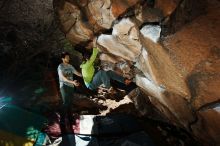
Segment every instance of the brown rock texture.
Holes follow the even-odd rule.
[[[129,0],[117,1],[118,0],[92,1],[85,1],[80,4],[77,2],[62,0],[62,3],[56,3],[59,21],[67,38],[75,45],[80,45],[86,47],[91,46],[91,42],[97,38],[96,44],[100,50],[100,60],[105,64],[109,64],[111,70],[117,70],[115,66],[121,62],[125,62],[127,73],[123,72],[123,68],[118,68],[122,75],[131,72],[130,78],[139,86],[142,92],[141,98],[136,98],[136,93],[132,93],[129,98],[134,102],[136,108],[143,114],[153,117],[149,112],[156,112],[161,119],[185,129],[206,145],[220,145],[219,134],[220,129],[218,123],[219,119],[220,75],[220,57],[219,53],[220,43],[219,27],[220,2],[216,0],[206,3],[206,1],[198,0],[194,1],[190,0],[157,0],[152,3],[148,1]],[[144,105],[149,105],[149,102],[156,111],[149,111]],[[71,13],[68,17],[65,13]],[[81,47],[82,51],[86,50]],[[67,22],[74,25],[69,25]]]
[[[112,13],[116,18],[124,13],[130,8],[134,6],[136,4],[138,4],[136,3],[141,1],[139,0],[119,0],[121,1],[115,0],[110,1],[112,2],[112,7],[111,9]]]
[[[156,0],[155,4],[155,8],[158,8],[162,10],[164,16],[168,16],[171,15],[176,8],[180,0]]]
[[[145,22],[160,22],[163,17],[164,17],[163,14],[162,10],[158,8],[153,8],[149,7],[147,3],[141,3],[138,5],[136,5],[135,12],[135,18],[139,21],[140,21],[141,24]]]
[[[82,1],[84,2],[71,0],[70,1],[60,0],[55,0],[54,3],[55,8],[61,25],[61,28],[66,35],[67,38],[72,41],[73,44],[76,44],[85,43],[89,41],[92,41],[95,34],[105,31],[111,28],[114,22],[117,18],[125,13],[128,9],[132,7],[139,2],[141,1],[139,0],[124,0],[120,1],[116,0],[106,0]]]
[[[212,108],[203,110],[204,111],[200,111],[196,114],[198,114],[198,121],[192,127],[192,129],[194,133],[200,140],[205,142],[205,145],[208,145],[219,146],[219,128],[220,130],[219,121],[220,120],[219,113],[219,105],[216,105],[216,107],[213,106]]]
[[[63,1],[59,1],[59,7],[56,9],[59,9],[58,13],[60,20],[61,25],[62,23],[62,29],[68,39],[70,40],[75,44],[88,41],[93,36],[93,32],[92,31],[83,19],[83,15],[81,11],[79,6],[73,2]]]
[[[219,56],[220,36],[218,32],[220,32],[219,25],[220,22],[218,18],[220,13],[219,8],[220,5],[218,1],[212,1],[207,9],[208,13],[199,17],[190,24],[185,26],[183,29],[172,36],[168,37],[166,41],[164,41],[164,45],[168,50],[172,59],[175,63],[177,67],[180,71],[183,77],[187,83],[190,91],[190,101],[189,103],[195,112],[197,116],[197,121],[191,125],[193,133],[202,140],[204,140],[208,143],[207,145],[220,145],[219,136],[219,124],[215,121],[219,121],[219,99],[220,95],[219,88],[220,87]]]

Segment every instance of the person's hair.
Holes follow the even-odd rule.
[[[91,54],[86,52],[87,53],[83,53],[83,60],[86,60],[90,58]]]
[[[61,55],[61,60],[63,57],[64,59],[66,55],[71,55],[67,52],[62,52]]]

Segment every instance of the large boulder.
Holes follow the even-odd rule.
[[[81,2],[72,0],[68,1],[64,0],[55,0],[54,2],[54,6],[56,10],[59,22],[60,22],[61,28],[65,34],[68,39],[74,44],[78,44],[82,45],[84,42],[84,46],[88,44],[87,43],[92,41],[96,34],[107,31],[108,30],[112,27],[114,22],[118,17],[122,15],[132,7],[136,5],[136,4],[140,2],[140,0],[132,0],[134,1],[126,0],[121,1],[115,0],[100,0],[88,1],[86,0]]]
[[[137,26],[129,19],[122,19],[118,24],[114,25],[112,35],[104,35],[104,34],[99,36],[97,42],[101,47],[102,50],[104,51],[111,52],[111,54],[113,54],[117,56],[119,56],[127,60],[134,61],[136,61],[137,57],[140,55],[141,49],[142,45],[141,47],[140,41],[138,41],[139,37],[139,30]]]
[[[219,137],[219,130],[220,128],[219,123],[220,117],[219,112],[220,112],[219,108],[219,104],[215,104],[217,105],[208,108],[204,108],[203,110],[197,112],[198,120],[197,118],[196,122],[191,125],[192,130],[194,134],[199,140],[204,142],[204,145],[208,145],[219,146],[220,142]]]
[[[87,32],[84,38],[84,33],[80,34],[75,33],[76,36],[69,38],[74,43],[89,43],[97,37],[96,45],[98,46],[101,52],[100,59],[112,65],[111,69],[115,69],[115,65],[121,61],[127,62],[126,71],[134,73],[132,79],[141,89],[146,96],[144,99],[137,99],[130,97],[143,114],[150,115],[144,105],[150,102],[152,106],[156,108],[157,114],[161,114],[162,119],[185,129],[193,134],[198,139],[209,145],[215,145],[219,144],[219,126],[217,121],[219,120],[219,103],[220,91],[219,93],[220,77],[219,50],[220,46],[219,25],[220,25],[219,16],[219,9],[220,3],[216,0],[208,2],[201,0],[191,1],[193,0],[179,0],[131,1],[127,0],[119,1],[115,0],[111,1],[106,0],[104,1],[85,1],[80,4],[76,2],[64,1],[62,3],[69,3],[73,9],[78,9],[72,15],[79,16],[77,20],[71,16],[68,21],[74,21],[73,30],[79,29],[83,32]],[[62,21],[63,15],[59,15],[61,26],[66,24]],[[62,10],[60,6],[57,12],[66,11],[66,8]],[[82,22],[83,25],[79,27],[75,24]],[[207,132],[204,131],[204,127]]]
[[[206,141],[208,145],[219,145],[219,124],[217,124],[219,120],[219,100],[220,94],[219,90],[220,82],[219,61],[220,57],[219,52],[220,42],[219,44],[220,37],[218,32],[220,31],[219,26],[220,22],[218,18],[220,13],[218,8],[220,3],[216,1],[212,1],[207,9],[208,13],[200,17],[193,21],[190,25],[186,25],[182,30],[173,35],[169,37],[164,41],[164,45],[167,50],[170,54],[170,56],[178,68],[188,85],[188,89],[190,90],[190,99],[188,104],[190,105],[194,112],[195,117],[197,120],[190,124],[192,128],[192,132],[202,141]]]
[[[61,26],[61,28],[65,34],[68,39],[74,44],[85,42],[91,39],[93,35],[92,29],[86,24],[88,22],[84,21],[82,12],[80,11],[80,7],[76,5],[73,1],[72,3],[67,1],[59,1],[57,5],[58,7],[57,9],[59,10],[58,13],[59,18]]]

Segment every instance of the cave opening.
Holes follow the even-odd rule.
[[[216,146],[220,144],[219,138],[220,74],[220,60],[219,11],[220,4],[219,0],[208,1],[204,0],[82,0],[50,0],[46,1],[38,0],[16,0],[12,1],[2,0],[0,4],[0,94],[0,145],[5,146],[36,146],[41,145],[56,146],[60,145],[69,146],[113,146]],[[101,79],[103,84],[96,90],[92,90],[83,77],[74,74],[75,70],[83,75],[81,64],[86,62],[85,55],[93,55],[93,48],[98,48],[98,53],[93,63],[95,72],[92,77],[92,81],[100,70],[111,77],[110,71],[116,73],[122,81],[118,82],[111,78],[110,82],[111,88],[107,89],[102,75],[97,79]],[[74,92],[66,106],[61,89],[61,83],[58,66],[63,63],[62,52],[68,52],[70,59],[68,63],[72,65],[74,69],[71,73],[71,81],[76,80],[79,86],[74,84]]]

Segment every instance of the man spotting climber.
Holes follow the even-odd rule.
[[[61,116],[60,122],[61,124],[61,131],[65,133],[68,131],[65,127],[67,127],[64,125],[70,126],[70,125],[66,123],[70,122],[68,123],[73,123],[75,118],[73,117],[72,108],[71,106],[73,101],[75,89],[75,86],[79,86],[80,85],[78,81],[77,80],[73,80],[73,74],[74,74],[81,77],[82,76],[70,63],[69,65],[70,58],[70,54],[67,52],[62,52],[61,56],[62,62],[63,63],[60,63],[57,69],[59,78],[60,90],[61,95],[63,104],[62,104],[60,116]],[[68,119],[68,121],[65,120]]]
[[[73,96],[75,88],[75,86],[79,86],[80,85],[78,81],[77,80],[73,80],[73,74],[78,75],[76,76],[82,77],[81,73],[79,73],[70,63],[69,65],[70,57],[69,53],[65,52],[64,51],[61,55],[62,62],[63,63],[59,64],[57,71],[58,70],[59,81],[60,85],[60,90],[63,103],[65,105],[69,104],[70,101],[70,97]]]
[[[108,89],[110,89],[111,85],[110,81],[111,79],[123,83],[127,85],[131,83],[131,80],[125,78],[110,70],[110,71],[99,70],[99,71],[95,73],[94,62],[98,54],[98,48],[94,47],[93,50],[92,55],[90,56],[87,54],[85,54],[83,59],[84,59],[83,63],[80,66],[80,67],[82,70],[82,74],[86,87],[90,89],[91,90],[95,90],[102,84],[104,84],[104,87]]]
[[[62,62],[58,67],[58,71],[60,87],[60,90],[63,103],[62,110],[62,116],[64,119],[67,115],[69,119],[70,118],[72,117],[72,113],[71,109],[73,108],[76,110],[75,111],[79,112],[82,110],[86,110],[95,108],[98,109],[105,109],[106,107],[95,102],[90,99],[84,94],[78,92],[75,88],[80,86],[80,84],[77,80],[73,80],[73,74],[78,75],[76,76],[82,77],[81,73],[79,73],[70,63],[69,65],[70,57],[69,53],[65,52],[63,52],[61,56]],[[72,120],[71,118],[70,122]]]

